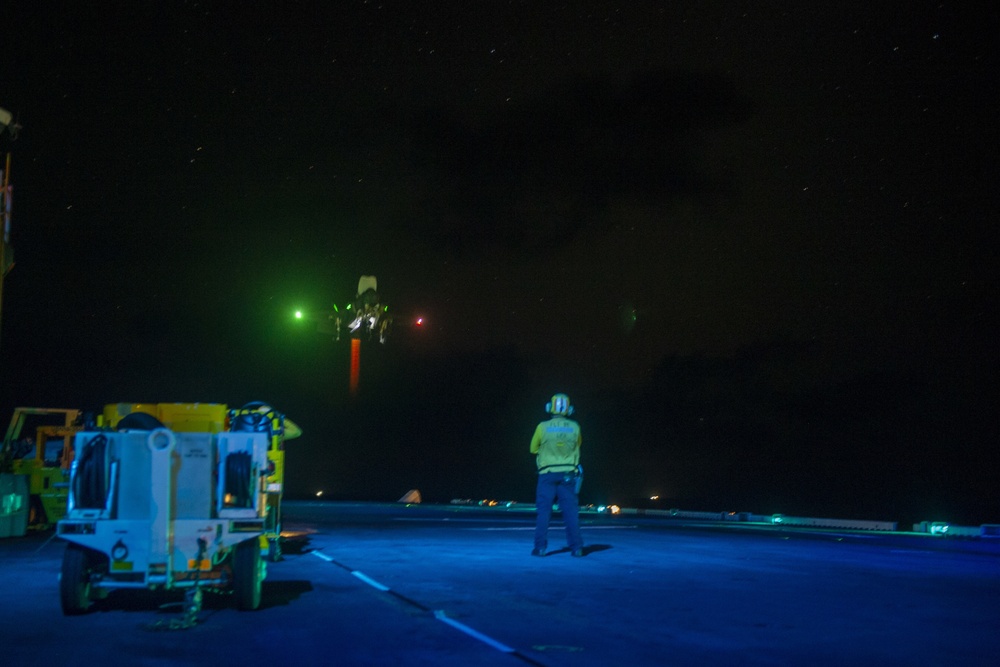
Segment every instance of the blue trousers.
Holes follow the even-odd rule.
[[[554,501],[558,498],[558,505],[565,525],[567,544],[570,550],[582,549],[583,545],[579,524],[579,510],[578,501],[575,491],[575,480],[566,481],[564,473],[540,473],[538,477],[536,492],[536,505],[537,515],[534,542],[535,549],[547,549],[547,534]]]

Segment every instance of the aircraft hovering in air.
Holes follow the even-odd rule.
[[[308,316],[301,311],[296,311],[296,318],[316,321],[319,332],[332,335],[335,340],[339,340],[344,330],[351,338],[358,339],[365,337],[369,339],[377,338],[380,343],[385,343],[392,327],[393,318],[389,311],[388,305],[382,303],[377,290],[377,280],[375,276],[364,275],[359,278],[357,293],[354,298],[342,308],[335,304],[331,310],[316,316]]]

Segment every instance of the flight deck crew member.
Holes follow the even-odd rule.
[[[536,503],[537,517],[532,556],[542,556],[546,555],[548,527],[552,512],[554,500],[558,499],[558,505],[564,521],[568,546],[573,556],[583,556],[583,545],[579,524],[579,509],[577,495],[577,484],[579,473],[579,456],[582,439],[579,424],[568,418],[573,410],[566,394],[555,394],[546,407],[552,418],[539,424],[536,428],[530,444],[530,452],[536,455],[538,478],[536,490]]]

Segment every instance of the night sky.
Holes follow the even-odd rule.
[[[390,501],[417,487],[428,501],[470,498],[533,500],[534,468],[527,443],[551,393],[569,392],[583,430],[586,479],[580,501],[910,521],[1000,522],[996,240],[1000,12],[988,2],[529,2],[33,3],[8,2],[0,22],[0,102],[23,127],[17,140],[0,139],[13,156],[15,267],[5,280],[0,341],[0,412],[21,405],[97,408],[111,402],[271,402],[302,426],[305,435],[288,446],[290,494]],[[352,299],[362,274],[375,275],[397,325],[387,345],[364,344],[359,396],[348,394],[348,345],[290,317],[296,307],[315,313]]]

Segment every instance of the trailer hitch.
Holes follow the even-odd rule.
[[[185,590],[185,596],[183,604],[183,614],[181,618],[167,621],[159,621],[148,626],[147,630],[186,630],[198,624],[198,616],[202,608],[203,593],[200,583],[200,564],[206,555],[207,543],[205,539],[199,537],[197,541],[199,549],[197,554],[196,561],[199,565],[196,571],[194,586]]]

